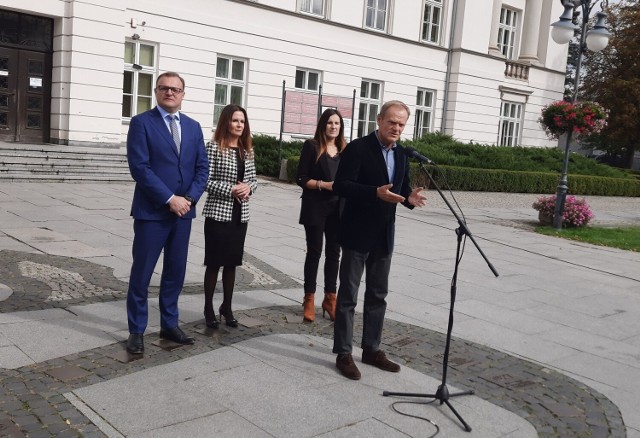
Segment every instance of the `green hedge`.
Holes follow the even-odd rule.
[[[521,147],[505,147],[457,142],[450,136],[437,133],[429,133],[419,140],[402,142],[406,146],[410,146],[440,165],[470,168],[498,169],[515,171],[561,173],[564,157],[564,152],[557,148]],[[569,157],[569,170],[573,174],[619,178],[634,178],[633,172],[601,164],[592,159],[578,153],[571,153]]]
[[[417,141],[402,142],[413,147],[439,164],[438,171],[433,171],[433,166],[428,166],[438,185],[443,189],[446,181],[452,190],[533,193],[552,193],[556,192],[564,154],[557,148],[501,147],[459,143],[449,136],[436,133],[429,134]],[[597,163],[594,159],[571,153],[570,158],[569,193],[576,195],[640,196],[640,179],[637,174]],[[287,174],[290,181],[294,180],[303,141],[284,141],[281,147],[277,138],[257,134],[253,139],[258,174],[275,177],[280,175],[280,159],[287,159]],[[411,163],[412,182],[429,187],[417,164]]]
[[[437,185],[442,189],[448,188],[452,190],[498,192],[529,193],[555,193],[557,189],[559,174],[544,172],[524,172],[489,169],[479,169],[448,166],[427,166]],[[627,179],[571,174],[568,177],[569,193],[576,195],[627,196],[633,197],[640,196],[640,181],[633,179]],[[430,187],[429,179],[422,172],[417,164],[410,164],[410,175],[413,185],[426,187]],[[287,160],[287,173],[289,181],[294,181],[299,159],[293,156]]]
[[[280,171],[280,157],[284,159],[295,156],[299,157],[302,147],[303,142],[299,141],[283,142],[282,149],[280,149],[279,140],[274,137],[263,135],[257,135],[252,137],[252,141],[255,154],[256,170],[259,175],[273,176],[278,178]]]

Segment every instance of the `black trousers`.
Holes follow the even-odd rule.
[[[339,222],[338,209],[333,213],[326,217],[324,222],[316,225],[304,225],[306,237],[307,250],[304,267],[304,293],[314,293],[316,289],[317,274],[320,260],[322,254],[323,236],[325,241],[324,286],[324,292],[337,292],[337,279],[339,267],[340,251],[340,247],[338,243],[338,226]]]

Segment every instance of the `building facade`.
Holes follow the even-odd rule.
[[[49,142],[66,145],[119,146],[125,140],[130,117],[154,106],[153,89],[156,77],[164,71],[178,71],[186,80],[184,111],[202,123],[205,138],[210,138],[220,111],[227,103],[237,103],[247,108],[253,132],[295,138],[308,136],[319,110],[332,105],[344,112],[348,137],[362,136],[375,127],[375,116],[383,101],[398,99],[408,104],[412,112],[404,137],[411,138],[433,131],[445,132],[462,141],[514,146],[553,146],[536,123],[543,106],[562,97],[568,48],[555,44],[550,37],[550,24],[558,19],[564,9],[558,0],[185,0],[178,2],[155,0],[0,0],[0,141]]]

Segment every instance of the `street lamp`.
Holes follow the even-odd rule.
[[[591,12],[597,1],[592,0],[563,1],[564,11],[559,20],[551,25],[551,37],[557,44],[567,44],[573,37],[578,27],[572,23],[574,9],[581,8],[582,18],[582,24],[580,30],[580,40],[576,67],[574,89],[570,102],[575,103],[579,87],[581,66],[583,53],[588,49],[592,51],[600,51],[607,46],[610,35],[605,26],[606,13],[597,12],[597,20],[591,31],[587,32],[587,27]],[[572,130],[569,130],[566,136],[562,174],[558,186],[554,214],[553,226],[558,230],[562,228],[562,218],[568,185],[567,177]]]

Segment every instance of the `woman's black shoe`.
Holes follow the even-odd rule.
[[[219,322],[217,319],[212,309],[211,314],[208,314],[207,310],[205,310],[204,313],[205,323],[207,327],[215,329],[219,328]]]
[[[224,310],[220,306],[219,311],[220,315],[225,318],[225,324],[230,327],[237,328],[238,326],[238,321],[234,318],[232,313],[231,311],[227,312],[222,311]]]

